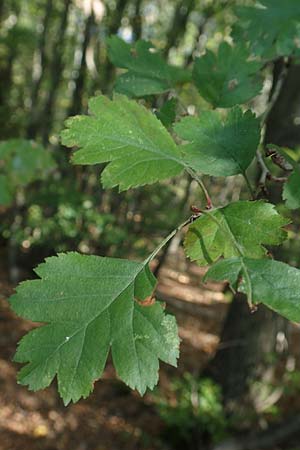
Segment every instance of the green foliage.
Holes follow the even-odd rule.
[[[167,435],[168,441],[172,440],[176,444],[181,441],[182,445],[195,441],[195,434],[199,436],[208,433],[214,442],[216,442],[224,437],[227,423],[222,404],[221,393],[219,386],[209,379],[195,379],[190,373],[185,373],[182,377],[174,380],[171,384],[171,398],[163,397],[161,392],[157,392],[156,399],[159,413],[167,426]]]
[[[155,283],[155,279],[145,264],[118,259],[82,255],[75,253],[66,253],[47,259],[45,263],[38,266],[36,272],[40,279],[23,283],[18,287],[17,292],[10,300],[11,305],[16,313],[31,320],[48,324],[32,331],[21,340],[14,361],[29,363],[20,371],[19,382],[34,390],[46,388],[57,374],[59,391],[65,404],[90,395],[94,381],[101,376],[111,346],[113,361],[118,375],[132,388],[143,394],[147,387],[153,388],[158,378],[158,358],[175,366],[178,355],[178,342],[176,322],[172,316],[164,314],[162,306],[156,302],[150,306],[143,306],[142,301],[152,294]]]
[[[224,280],[228,280],[231,285],[238,290],[247,294],[249,301],[257,303],[261,302],[280,314],[289,319],[296,322],[300,321],[299,287],[300,279],[300,270],[278,261],[267,259],[232,258],[222,260],[218,262],[210,268],[206,275],[205,279]]]
[[[6,206],[10,204],[12,201],[12,195],[10,186],[8,178],[4,175],[0,175],[0,205]]]
[[[175,121],[176,117],[176,115],[177,99],[173,97],[165,102],[161,108],[156,112],[156,115],[166,128],[170,128]]]
[[[238,174],[244,174],[254,157],[260,138],[260,128],[258,120],[252,112],[248,111],[244,113],[239,107],[235,107],[229,111],[224,121],[218,111],[204,111],[199,118],[193,117],[188,117],[184,118],[178,123],[174,127],[177,134],[183,139],[190,142],[181,147],[184,154],[184,158],[188,165],[194,169],[203,173],[215,176],[228,176]]]
[[[191,76],[189,72],[178,67],[168,65],[162,57],[157,51],[153,52],[153,45],[149,42],[140,40],[132,47],[117,36],[113,36],[107,40],[109,58],[114,65],[121,68],[129,70],[118,77],[115,86],[115,90],[130,97],[142,97],[147,95],[158,94],[168,91],[178,83],[182,83],[190,80]]]
[[[13,194],[18,187],[23,187],[32,182],[38,179],[42,179],[46,176],[48,171],[54,168],[55,164],[51,155],[42,147],[30,141],[19,139],[9,139],[11,140],[0,142],[0,174],[1,178],[0,185],[0,204],[9,204],[13,199]]]
[[[258,75],[261,64],[255,61],[248,61],[249,55],[247,48],[243,46],[230,46],[227,42],[222,42],[219,47],[217,55],[208,49],[205,55],[199,58],[196,58],[193,71],[193,77],[196,85],[201,95],[210,103],[215,107],[221,107],[226,108],[246,102],[255,96],[258,95],[262,88],[262,83]]]
[[[18,245],[22,245],[25,240],[29,248],[40,247],[49,252],[63,252],[72,249],[77,249],[83,251],[83,249],[97,251],[96,245],[100,242],[102,252],[106,253],[112,245],[121,245],[125,240],[131,242],[132,240],[128,233],[127,229],[118,225],[114,215],[106,213],[99,213],[96,209],[96,202],[93,203],[89,200],[79,197],[78,201],[74,201],[70,198],[61,200],[57,205],[51,205],[51,199],[48,197],[48,204],[36,202],[31,204],[25,214],[22,215],[22,226],[17,230],[12,230],[9,221],[2,221],[0,230],[5,238],[13,238]]]
[[[287,182],[285,183],[283,191],[283,199],[286,200],[286,206],[290,209],[296,209],[300,208],[300,168],[294,170],[292,174],[289,177]]]
[[[155,233],[152,216],[168,217],[168,226],[175,221],[172,197],[166,203],[161,187],[154,191],[158,201],[148,204],[148,194],[132,197],[123,194],[120,201],[115,199],[115,193],[101,193],[92,205],[101,199],[92,216],[87,211],[79,212],[86,199],[65,199],[47,208],[45,226],[50,241],[54,229],[77,245],[91,230],[82,222],[94,223],[96,237],[102,237],[105,224],[116,225],[106,238],[117,246],[124,241],[119,253],[125,252],[133,254],[131,240],[126,239],[126,219],[137,217],[131,223],[142,256],[148,245],[152,252],[143,263],[125,260],[68,253],[49,258],[35,270],[39,279],[22,283],[11,300],[12,307],[21,317],[45,324],[23,337],[14,360],[27,364],[20,370],[19,381],[34,390],[47,387],[57,375],[59,391],[66,405],[92,392],[94,381],[102,375],[110,348],[114,365],[119,377],[142,394],[157,383],[159,359],[176,366],[179,342],[174,318],[164,313],[162,305],[153,299],[155,280],[148,265],[177,232],[190,225],[185,241],[186,254],[200,264],[213,264],[206,277],[218,280],[228,280],[234,289],[247,293],[249,304],[262,302],[289,319],[300,321],[299,293],[300,271],[286,264],[269,259],[264,246],[281,244],[287,235],[282,228],[287,222],[272,205],[261,201],[240,201],[215,209],[199,174],[225,177],[241,174],[245,177],[252,197],[257,197],[246,174],[263,140],[260,136],[268,111],[268,106],[261,121],[250,111],[236,105],[247,102],[260,92],[262,84],[258,73],[267,59],[298,52],[300,33],[298,0],[288,0],[283,8],[276,0],[262,0],[259,5],[237,8],[238,19],[233,35],[240,38],[232,46],[223,41],[216,54],[207,50],[205,55],[196,60],[193,72],[168,64],[150,42],[138,41],[131,46],[115,36],[108,40],[108,54],[111,62],[118,68],[115,90],[124,95],[94,97],[89,104],[90,115],[70,117],[62,134],[62,143],[71,148],[76,146],[72,159],[73,164],[90,165],[100,164],[102,185],[107,188],[118,186],[120,191],[155,183],[179,175],[185,170],[200,186],[208,208],[191,208],[196,212],[175,228],[155,247],[150,237],[147,244],[135,224],[140,223]],[[181,424],[183,436],[199,425],[214,437],[223,430],[224,419],[219,392],[209,381],[197,382],[186,376],[173,392],[177,397],[177,408],[165,404],[162,409],[170,426]],[[7,205],[12,199],[16,189],[44,176],[54,165],[50,154],[37,145],[24,140],[13,140],[0,144],[0,202]],[[45,130],[46,115],[42,115],[41,123],[36,119],[43,102],[53,116],[54,99],[67,105],[66,96],[58,94],[59,80],[54,72],[41,67],[41,78],[33,76],[32,99],[18,86],[12,92],[11,112],[17,104],[15,121],[19,121],[20,96],[22,105],[32,105],[32,123],[18,135],[30,135],[41,128],[44,141],[59,126]],[[282,148],[277,151],[292,165],[293,171],[284,187],[283,195],[289,208],[299,208],[299,167]],[[33,204],[28,210],[28,226],[24,232],[38,235],[46,208]],[[95,196],[95,170],[76,169],[76,185]],[[85,97],[82,93],[85,78],[83,65],[76,68],[74,95],[81,96],[74,111],[85,105]],[[9,64],[4,64],[7,86],[17,70],[13,45],[2,52]],[[123,208],[121,220],[111,223],[111,208],[106,206],[112,198],[116,209],[133,199],[131,209]],[[112,73],[110,65],[102,66],[103,57],[101,48],[99,64],[106,80]],[[44,85],[54,87],[44,102],[37,100]],[[203,110],[204,99],[214,108],[232,108],[227,111]],[[184,211],[190,191],[188,184],[179,209]],[[149,97],[171,91],[172,98],[163,103],[167,96]],[[94,80],[88,82],[87,92],[96,89]],[[148,97],[142,104],[128,98]],[[95,250],[105,254],[107,247],[98,245]],[[23,71],[31,76],[32,69],[28,64]],[[175,138],[168,131],[174,122]],[[178,117],[179,113],[194,114],[196,116]],[[67,74],[63,64],[58,64],[60,71]],[[66,166],[62,155],[62,176]],[[39,43],[43,45],[43,36],[39,34]],[[62,48],[58,58],[63,61]],[[53,80],[48,77],[47,72],[52,72]],[[55,144],[55,133],[50,138]],[[107,88],[100,83],[99,90]],[[66,59],[74,60],[68,53]],[[252,55],[260,56],[259,62]]]
[[[34,49],[37,40],[36,31],[26,26],[15,24],[13,27],[9,28],[4,32],[2,36],[0,34],[0,46],[5,44],[10,50],[16,53],[21,52],[29,53],[29,51]]]
[[[296,52],[299,54],[300,22],[300,4],[298,0],[285,0],[283,3],[277,0],[261,0],[254,6],[241,6],[236,8],[236,11],[238,19],[236,25],[236,32],[234,36],[237,41],[249,41],[250,47],[254,54],[260,55],[264,58],[271,59],[284,55],[288,56]]]
[[[210,264],[214,262],[222,256],[226,258],[243,255],[250,258],[262,258],[266,256],[266,250],[261,244],[274,245],[279,245],[286,237],[286,232],[281,227],[287,224],[287,220],[277,213],[273,205],[259,201],[254,202],[244,201],[238,201],[203,215],[190,226],[185,239],[185,251],[188,257],[200,265]],[[227,238],[229,234],[232,238]]]
[[[62,143],[70,147],[77,145],[80,149],[75,152],[71,162],[78,164],[94,164],[106,162],[110,162],[104,170],[101,177],[103,186],[107,188],[119,185],[120,191],[165,179],[178,174],[183,170],[183,164],[179,150],[164,126],[152,113],[142,106],[124,96],[116,96],[113,101],[101,95],[89,101],[90,116],[79,116],[69,119],[66,123],[67,129],[62,132]]]
[[[283,199],[286,200],[286,206],[290,209],[296,209],[300,208],[300,166],[298,162],[290,155],[294,153],[291,149],[282,147],[272,144],[268,144],[267,147],[270,151],[275,151],[281,157],[282,157],[286,167],[293,169],[293,170],[288,179],[284,184],[283,191]]]

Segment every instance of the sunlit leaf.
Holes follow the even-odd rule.
[[[143,300],[152,295],[155,284],[155,279],[148,267],[141,263],[118,259],[68,253],[49,258],[35,270],[40,279],[26,282],[20,284],[15,295],[10,300],[11,306],[18,315],[28,319],[47,324],[30,332],[21,340],[15,358],[16,362],[27,363],[19,373],[19,382],[34,390],[42,389],[48,386],[57,374],[59,392],[65,404],[78,401],[80,397],[87,397],[93,389],[93,382],[102,375],[110,348],[112,353],[113,363],[120,378],[132,388],[143,394],[148,386],[152,390],[158,379],[159,359],[176,366],[179,343],[175,318],[165,314],[160,303],[156,302],[149,306],[143,306]]]
[[[277,212],[273,205],[262,201],[238,201],[221,208],[212,211],[208,214],[204,214],[192,224],[190,226],[186,236],[184,244],[186,253],[189,258],[201,265],[211,264],[222,256],[229,258],[235,256],[243,255],[250,258],[263,258],[268,251],[262,245],[278,245],[286,238],[287,233],[281,228],[289,222]],[[217,222],[212,219],[217,219]]]
[[[70,147],[79,146],[71,161],[76,164],[93,164],[109,162],[103,172],[101,177],[103,185],[108,188],[119,185],[120,191],[165,179],[179,174],[183,169],[183,164],[178,148],[165,128],[155,115],[138,103],[120,95],[111,100],[103,96],[93,98],[89,103],[90,116],[77,116],[66,121],[67,129],[62,132],[62,143]]]

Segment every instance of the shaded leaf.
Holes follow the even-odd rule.
[[[157,51],[153,51],[153,45],[149,42],[140,40],[133,46],[125,42],[117,36],[113,36],[107,39],[109,60],[117,67],[129,70],[118,77],[114,88],[118,92],[133,97],[142,97],[148,95],[163,93],[169,90],[178,83],[189,81],[192,75],[187,70],[177,67],[168,65],[167,63]]]
[[[209,269],[204,279],[212,279],[217,281],[228,280],[233,287],[238,287],[238,290],[247,294],[251,294],[252,300],[257,303],[263,303],[283,316],[293,321],[300,322],[300,270],[281,262],[269,259],[264,259],[260,260],[244,258],[233,258],[219,261]],[[249,284],[246,283],[246,277],[249,280]]]
[[[290,209],[296,209],[300,208],[300,169],[298,169],[293,172],[289,177],[287,181],[284,185],[283,192],[283,199],[286,200],[286,206]]]
[[[0,205],[6,206],[10,204],[11,203],[13,199],[12,195],[11,190],[8,179],[5,175],[0,175]]]
[[[161,108],[156,112],[156,115],[166,128],[170,128],[175,121],[176,117],[176,115],[177,99],[173,97],[165,102]]]
[[[199,58],[196,58],[193,71],[193,77],[196,85],[201,95],[215,107],[222,107],[227,108],[234,105],[244,103],[260,93],[262,86],[262,82],[258,74],[261,64],[255,61],[248,61],[249,54],[246,47],[240,46],[231,47],[227,42],[221,43],[217,55],[208,49],[205,55]]]
[[[181,146],[185,162],[192,168],[205,174],[216,176],[227,176],[244,173],[254,158],[260,137],[260,128],[259,121],[251,111],[242,112],[241,108],[236,106],[230,110],[224,120],[219,112],[215,111],[206,111],[201,114],[199,118],[193,117],[186,117],[176,124],[174,128],[177,134],[183,139],[191,143]]]
[[[120,259],[83,255],[76,253],[68,253],[49,258],[35,270],[40,279],[21,283],[17,289],[17,293],[10,299],[11,306],[18,315],[28,319],[47,324],[30,332],[21,340],[14,360],[26,364],[19,373],[19,382],[34,390],[42,389],[48,386],[57,374],[59,393],[67,405],[71,400],[75,402],[81,397],[87,397],[92,390],[94,381],[102,375],[110,347],[114,365],[118,374],[127,385],[143,394],[148,386],[151,390],[158,381],[159,359],[176,366],[179,343],[175,318],[165,314],[160,303],[156,302],[151,306],[144,306],[134,298],[143,300],[153,292],[155,279],[145,264]]]
[[[267,147],[269,150],[274,151],[282,157],[282,160],[280,166],[286,170],[290,170],[294,169],[290,175],[288,179],[284,184],[282,197],[286,202],[286,206],[290,209],[296,209],[300,208],[300,167],[298,162],[291,156],[294,152],[290,149],[285,147],[280,147],[274,144],[268,144]],[[278,156],[275,158],[278,159]]]
[[[240,6],[236,8],[236,12],[238,19],[235,25],[235,31],[233,35],[236,41],[249,41],[251,49],[255,55],[260,55],[267,59],[272,59],[281,56],[287,56],[295,53],[299,54],[300,24],[300,2],[297,0],[285,0],[283,3],[277,0],[261,0],[255,6]]]

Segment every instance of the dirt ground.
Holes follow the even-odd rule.
[[[0,266],[0,450],[167,450],[168,446],[161,439],[164,429],[164,424],[158,415],[152,393],[148,392],[143,398],[126,387],[116,376],[112,364],[108,363],[103,378],[95,384],[95,389],[89,398],[65,407],[59,397],[54,383],[46,390],[33,393],[16,383],[16,374],[19,366],[12,362],[17,343],[24,334],[32,328],[32,324],[15,316],[10,309],[6,300],[13,293],[13,286],[7,282],[7,274]],[[188,371],[197,376],[205,366],[216,350],[219,340],[219,336],[228,306],[228,302],[222,292],[224,286],[213,283],[202,284],[203,269],[186,261],[180,254],[170,256],[160,273],[157,297],[166,302],[168,311],[176,315],[181,339],[180,357],[177,369],[161,363],[159,385],[162,392],[168,392],[171,378]],[[290,325],[289,344],[289,353],[295,367],[300,372],[300,328],[296,325]],[[298,392],[293,391],[282,399],[280,406],[283,416],[290,417],[290,411],[300,411],[300,387]],[[270,450],[300,450],[299,442],[300,430],[298,437],[294,435],[285,446],[275,448]],[[279,375],[279,386],[281,386],[281,375]]]
[[[97,382],[93,394],[86,400],[82,400],[65,408],[57,393],[55,385],[43,391],[35,393],[29,392],[26,388],[16,384],[16,373],[19,366],[11,361],[19,340],[33,325],[18,318],[11,312],[5,299],[13,292],[12,286],[7,283],[7,276],[3,271],[0,275],[0,366],[0,450],[141,450],[157,450],[163,448],[159,439],[164,425],[157,414],[150,392],[141,398],[136,392],[132,392],[116,378],[112,364],[108,364],[103,379]],[[176,314],[182,341],[178,371],[162,363],[160,373],[160,388],[167,387],[171,377],[187,371],[197,374],[214,352],[218,343],[218,337],[227,308],[227,304],[220,290],[220,285],[201,285],[199,280],[203,274],[200,268],[172,257],[161,271],[158,298],[166,301],[168,310]]]

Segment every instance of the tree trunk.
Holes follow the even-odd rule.
[[[61,78],[62,72],[64,67],[63,62],[64,44],[68,18],[69,9],[72,0],[66,0],[64,3],[64,10],[63,12],[59,30],[57,35],[57,39],[54,43],[52,53],[53,57],[51,62],[50,75],[49,91],[44,109],[42,116],[42,132],[43,144],[46,145],[48,141],[48,138],[50,133],[53,120],[55,100],[56,100],[57,92]]]
[[[38,46],[38,52],[39,64],[40,66],[38,76],[33,71],[33,79],[31,97],[31,103],[29,124],[27,130],[27,137],[33,140],[36,136],[37,130],[37,125],[39,114],[37,110],[37,106],[40,89],[41,84],[44,76],[47,63],[46,47],[47,43],[47,36],[52,12],[53,4],[53,0],[47,0],[45,7],[45,13],[43,21],[43,27],[42,32],[39,39]]]
[[[230,307],[221,336],[220,344],[216,354],[209,367],[209,373],[217,383],[221,385],[225,405],[229,413],[237,408],[235,407],[248,401],[246,397],[249,389],[249,384],[255,378],[261,378],[267,363],[267,356],[276,352],[276,338],[277,334],[282,328],[282,324],[283,320],[270,310],[262,305],[260,305],[256,313],[251,314],[246,298],[243,294],[236,294]]]
[[[167,34],[166,45],[164,49],[164,55],[167,56],[171,48],[177,45],[179,41],[185,33],[187,23],[190,13],[194,10],[195,6],[195,0],[181,0],[176,7],[171,25]]]
[[[254,314],[250,313],[245,297],[238,293],[234,298],[229,310],[224,326],[219,347],[207,370],[222,387],[225,405],[230,411],[243,403],[249,392],[249,383],[255,379],[260,379],[267,367],[267,357],[276,350],[276,341],[279,331],[286,332],[287,321],[262,305],[259,306],[258,311]],[[294,117],[299,109],[300,91],[299,87],[300,71],[300,66],[291,66],[279,94],[267,119],[266,127],[265,142],[288,146],[292,146],[300,142],[299,126],[294,126]],[[276,185],[274,191],[269,193],[269,201],[278,196],[278,190]],[[278,69],[280,64],[275,64],[274,71],[274,84],[278,79]],[[276,258],[280,260],[280,249],[275,249]]]
[[[300,128],[299,124],[293,120],[300,115],[300,81],[300,65],[291,65],[288,70],[288,72],[279,95],[269,116],[266,128],[265,142],[272,143],[283,146],[294,147],[300,143]],[[275,65],[276,77],[281,66],[279,62]]]
[[[81,110],[82,104],[82,100],[86,75],[87,66],[86,63],[86,55],[87,49],[89,45],[92,33],[92,30],[95,23],[95,18],[93,12],[92,12],[86,21],[83,40],[81,51],[81,57],[78,71],[78,75],[75,81],[75,88],[73,92],[72,100],[70,108],[67,116],[72,116],[78,114]]]
[[[142,32],[142,14],[141,12],[142,0],[136,0],[135,5],[135,11],[132,19],[132,23],[133,35],[135,41],[139,40],[141,38]]]
[[[116,2],[116,6],[113,13],[111,13],[111,17],[110,21],[108,25],[108,37],[117,33],[120,27],[123,15],[128,2],[128,0],[119,0]],[[115,69],[114,65],[109,61],[108,57],[107,57],[104,65],[101,71],[101,78],[100,87],[103,93],[106,94],[110,92],[112,87],[114,77]]]

